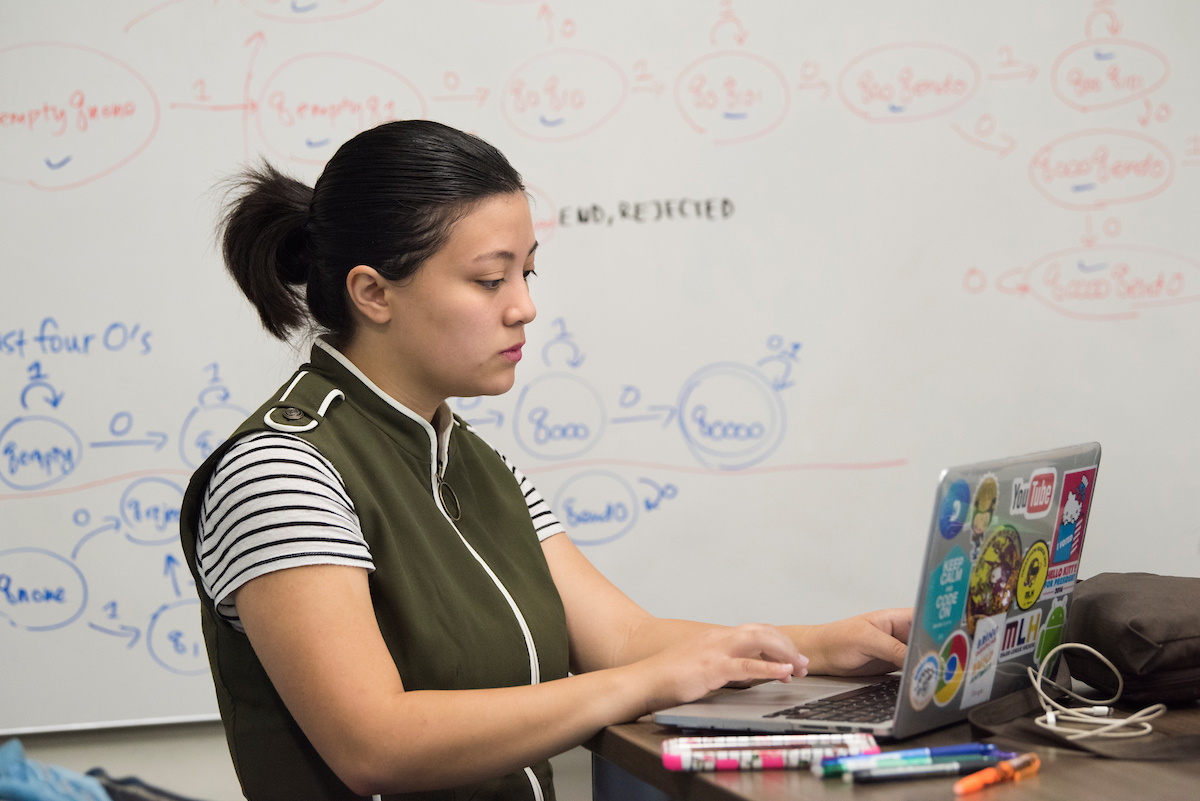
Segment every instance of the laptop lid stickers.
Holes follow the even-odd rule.
[[[1028,686],[1025,667],[1039,664],[1044,655],[1061,641],[1087,527],[1100,455],[1099,444],[1091,444],[947,470],[939,485],[904,674],[895,732],[897,738],[962,719],[970,707]]]

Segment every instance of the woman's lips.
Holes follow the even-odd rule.
[[[515,363],[521,360],[522,355],[521,351],[524,343],[521,343],[501,352],[501,355],[505,358]]]

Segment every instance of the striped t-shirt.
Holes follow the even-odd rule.
[[[204,591],[215,603],[218,614],[240,632],[244,630],[230,595],[251,579],[285,568],[323,564],[351,566],[374,570],[373,561],[352,502],[336,469],[308,442],[291,434],[264,431],[247,435],[230,447],[212,474],[200,508],[196,557]],[[565,530],[531,483],[500,453],[523,492],[539,541]]]

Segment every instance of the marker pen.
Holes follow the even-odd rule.
[[[837,760],[826,760],[821,764],[812,766],[811,771],[820,778],[831,778],[858,771],[888,767],[907,766],[919,766],[954,762],[965,763],[971,762],[978,763],[980,768],[995,764],[996,760],[1007,759],[1017,756],[1016,752],[997,751],[986,755],[956,755],[890,758],[884,755],[869,764],[859,764],[850,769]]]
[[[970,761],[949,762],[926,765],[904,765],[875,768],[843,774],[843,781],[850,783],[871,783],[939,777],[960,776],[984,772],[979,768],[990,769],[1001,762],[998,758],[980,757]]]
[[[989,785],[1009,781],[1016,781],[1035,775],[1040,767],[1040,759],[1036,753],[1030,752],[1008,760],[999,762],[993,767],[988,767],[971,774],[955,783],[954,790],[956,796],[974,793]]]
[[[870,755],[839,757],[822,761],[822,766],[836,761],[840,763],[847,769],[852,770],[858,767],[871,767],[874,760],[946,756],[971,755],[994,755],[999,749],[995,744],[967,743],[961,745],[882,752],[876,755]]]

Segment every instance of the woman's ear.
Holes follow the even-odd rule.
[[[347,274],[346,283],[347,292],[351,301],[357,309],[373,323],[382,325],[389,321],[393,311],[390,304],[390,285],[374,268],[364,265],[359,265],[352,268]]]

